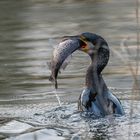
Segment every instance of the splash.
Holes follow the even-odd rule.
[[[54,90],[53,93],[54,93],[60,107],[62,106],[62,104],[60,98],[57,93],[57,90]]]

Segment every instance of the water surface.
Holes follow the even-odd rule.
[[[131,0],[120,0],[83,1],[77,1],[73,0],[67,1],[52,1],[38,0],[30,1],[24,0],[20,1],[14,0],[1,0],[0,3],[0,83],[0,137],[14,140],[19,139],[38,139],[42,140],[47,138],[47,140],[52,139],[98,139],[140,139],[140,131],[138,128],[140,120],[139,111],[139,103],[140,97],[139,92],[132,90],[134,82],[134,78],[130,69],[130,64],[135,68],[140,59],[137,55],[137,36],[136,9],[136,2]],[[119,98],[120,98],[125,110],[126,114],[125,116],[116,118],[109,117],[97,120],[87,118],[84,114],[77,113],[77,100],[84,86],[84,80],[86,69],[90,62],[89,58],[86,54],[79,52],[74,52],[71,62],[65,71],[63,71],[59,76],[59,88],[57,92],[55,92],[53,85],[48,79],[50,72],[47,65],[47,61],[51,59],[53,50],[60,40],[61,37],[67,35],[75,35],[87,31],[99,34],[107,40],[111,51],[110,60],[108,65],[103,72],[104,78],[110,90]],[[59,96],[62,105],[60,108],[55,93]],[[122,45],[128,46],[130,53],[127,52],[127,49],[123,49]],[[136,79],[140,79],[139,71]],[[15,127],[15,131],[11,131]],[[131,115],[133,110],[133,115]]]

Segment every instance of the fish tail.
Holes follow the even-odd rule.
[[[55,89],[59,88],[58,87],[57,80],[55,79],[54,78],[52,75],[49,77],[49,81],[54,82]]]
[[[54,80],[53,76],[52,75],[49,77],[49,81],[53,82]]]

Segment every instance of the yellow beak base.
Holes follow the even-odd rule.
[[[81,46],[80,50],[87,53],[88,52],[90,48],[89,49],[88,43],[85,37],[84,36],[80,36],[80,40],[85,43],[84,44],[84,45]]]

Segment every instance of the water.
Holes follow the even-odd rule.
[[[38,140],[69,139],[73,140],[82,139],[136,139],[140,139],[140,135],[139,124],[140,126],[139,105],[140,96],[136,91],[132,91],[134,79],[129,66],[130,63],[135,71],[136,64],[140,59],[136,58],[137,50],[137,34],[136,9],[136,5],[135,1],[129,0],[121,0],[117,1],[113,0],[103,1],[77,1],[73,0],[61,1],[52,1],[38,0],[30,1],[24,0],[20,1],[14,0],[1,0],[0,5],[0,88],[0,138],[9,140],[30,139]],[[73,54],[71,62],[66,69],[59,74],[58,84],[59,90],[55,92],[51,82],[48,79],[50,72],[48,68],[47,63],[51,58],[53,50],[60,40],[60,36],[71,35],[75,35],[86,31],[93,32],[99,34],[105,38],[110,46],[111,52],[110,60],[108,65],[103,72],[104,78],[109,88],[121,101],[125,110],[126,115],[122,117],[113,117],[109,116],[105,118],[97,119],[92,118],[89,114],[83,114],[77,111],[77,100],[84,86],[84,78],[87,66],[89,65],[89,57],[85,54],[80,52],[76,52]],[[129,47],[130,54],[126,53],[127,49],[123,50],[122,44]],[[137,79],[140,79],[140,72],[138,71]],[[126,40],[125,44],[123,44],[124,40]],[[132,111],[134,113],[130,115]]]

